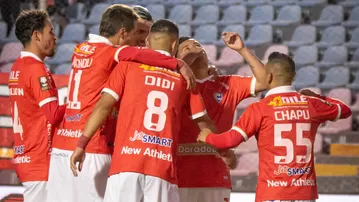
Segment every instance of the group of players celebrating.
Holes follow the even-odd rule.
[[[327,120],[333,121],[349,117],[351,113],[350,108],[340,101],[319,95],[307,89],[297,92],[291,85],[295,75],[295,64],[289,56],[273,51],[265,65],[246,48],[238,33],[224,32],[222,38],[227,46],[240,54],[250,66],[254,76],[218,75],[215,70],[209,68],[207,56],[200,43],[191,37],[180,37],[177,25],[170,21],[163,19],[153,22],[151,16],[145,8],[139,6],[131,7],[115,4],[106,9],[102,16],[98,35],[90,34],[88,40],[76,46],[72,58],[72,67],[69,79],[66,105],[59,105],[57,89],[50,72],[44,64],[44,58],[54,56],[56,45],[56,37],[47,13],[38,10],[24,11],[17,17],[15,34],[25,47],[14,64],[9,77],[10,100],[13,124],[16,172],[25,189],[24,194],[25,202],[215,202],[226,202],[230,201],[231,183],[229,169],[236,167],[236,157],[231,149],[255,135],[258,142],[259,158],[259,175],[256,197],[256,202],[273,201],[314,201],[318,198],[313,158],[313,145],[317,129],[321,123]],[[264,99],[249,106],[233,127],[232,122],[237,106],[242,100],[269,89]]]

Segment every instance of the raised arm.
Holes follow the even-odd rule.
[[[120,46],[117,51],[116,50],[115,59],[117,62],[122,61],[132,61],[150,65],[155,66],[167,68],[171,70],[178,70],[180,74],[184,77],[187,82],[187,89],[192,89],[196,86],[195,76],[190,68],[183,60],[174,58],[163,54],[154,50],[148,48],[142,47]]]
[[[234,32],[226,32],[222,33],[222,38],[226,45],[237,52],[246,60],[250,67],[256,79],[255,90],[256,93],[263,91],[267,89],[267,86],[265,80],[266,79],[265,75],[265,71],[264,64],[246,47],[243,42],[239,34]]]

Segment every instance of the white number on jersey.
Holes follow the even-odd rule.
[[[22,127],[18,112],[18,109],[16,101],[14,102],[13,117],[14,115],[13,120],[14,118],[13,123],[13,132],[15,133],[19,133],[20,135],[21,140],[23,140],[23,127]]]
[[[159,132],[163,130],[166,122],[166,116],[165,111],[167,110],[168,106],[168,96],[164,92],[156,91],[152,91],[148,94],[147,101],[147,110],[145,111],[144,120],[144,127],[149,130]],[[159,101],[159,106],[155,106],[156,99],[160,100]],[[155,115],[157,120],[158,121],[154,122],[153,123],[153,119]]]
[[[68,93],[69,93],[70,93],[72,85],[71,85],[74,80],[74,86],[72,96],[68,95],[67,108],[72,109],[80,109],[81,107],[81,102],[78,101],[78,95],[80,84],[82,72],[82,70],[76,70],[74,71],[72,68],[70,75],[70,77],[68,87]],[[73,75],[74,73],[76,71],[75,75]]]
[[[286,147],[286,155],[284,156],[276,156],[275,155],[274,160],[276,164],[287,164],[291,163],[294,159],[294,146],[305,146],[306,148],[306,154],[304,155],[296,155],[295,158],[296,163],[308,163],[311,159],[312,142],[308,138],[304,138],[303,136],[303,132],[306,131],[310,131],[311,125],[310,123],[297,123],[296,126],[296,145],[293,144],[292,140],[285,138],[282,137],[282,132],[288,132],[292,131],[293,126],[294,125],[289,123],[287,124],[275,124],[274,127],[274,146],[279,146]]]

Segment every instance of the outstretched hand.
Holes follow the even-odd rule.
[[[234,32],[223,32],[222,35],[222,39],[226,45],[227,46],[232,49],[238,51],[245,47],[243,41],[238,33]]]

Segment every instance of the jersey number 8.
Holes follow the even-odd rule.
[[[166,122],[166,116],[165,111],[167,110],[168,106],[168,96],[164,92],[156,91],[152,91],[148,94],[147,101],[147,109],[145,112],[144,119],[143,123],[145,128],[149,130],[159,132],[163,130]],[[159,106],[156,106],[156,100],[159,100]],[[157,117],[157,121],[152,120]]]

